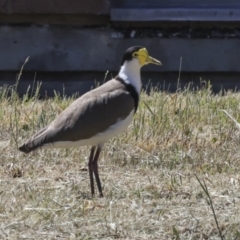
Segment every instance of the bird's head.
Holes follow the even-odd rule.
[[[150,56],[146,48],[145,48],[141,46],[134,46],[129,48],[128,48],[124,54],[122,60],[121,65],[124,65],[125,62],[128,62],[134,60],[138,60],[139,66],[141,67],[148,64],[153,64],[161,66],[162,64],[160,61]]]

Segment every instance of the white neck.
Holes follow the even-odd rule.
[[[141,67],[138,59],[133,59],[130,61],[125,61],[123,65],[122,65],[118,74],[119,77],[123,79],[126,83],[130,84],[135,88],[138,93],[139,94],[140,94],[141,88],[141,80],[140,71]]]

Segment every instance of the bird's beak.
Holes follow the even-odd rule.
[[[162,63],[158,60],[150,56],[149,56],[147,60],[147,64],[153,64],[157,65],[162,66]]]

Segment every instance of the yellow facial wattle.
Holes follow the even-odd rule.
[[[133,57],[137,57],[139,60],[140,65],[143,66],[149,64],[163,65],[162,64],[162,63],[156,59],[155,59],[150,56],[149,56],[148,52],[146,48],[142,48],[138,50],[139,51],[133,53]]]

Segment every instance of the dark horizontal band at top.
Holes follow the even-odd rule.
[[[142,21],[140,22],[147,21],[235,21],[240,21],[240,3],[238,8],[180,8],[112,8],[110,12],[112,22],[113,21]]]

